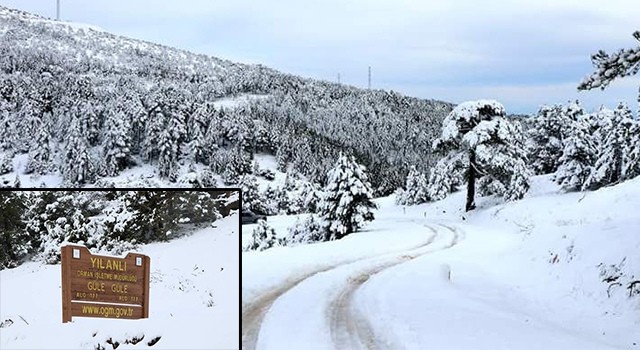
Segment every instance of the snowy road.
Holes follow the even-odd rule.
[[[393,346],[386,340],[375,335],[366,317],[353,307],[352,302],[354,294],[370,277],[392,267],[432,252],[452,247],[460,240],[461,234],[454,228],[442,225],[430,225],[423,228],[428,239],[413,247],[359,258],[311,270],[296,276],[291,276],[283,283],[265,292],[243,307],[242,316],[242,349],[277,349],[282,347],[282,341],[269,342],[269,339],[288,339],[287,348],[351,349],[364,348],[387,348]],[[316,338],[319,328],[324,336],[322,340],[310,344],[309,339]],[[309,297],[309,295],[327,296],[319,299]],[[284,325],[283,320],[288,320],[291,324]],[[295,329],[295,337],[290,333]]]
[[[263,280],[277,281],[249,297],[245,294],[242,315],[242,349],[422,349],[426,348],[449,349],[620,349],[590,331],[599,324],[597,319],[584,319],[584,310],[572,307],[564,295],[546,289],[550,286],[523,283],[527,278],[519,266],[511,261],[517,237],[497,230],[464,225],[424,224],[417,220],[396,221],[397,229],[391,230],[391,221],[381,220],[374,232],[365,233],[352,239],[273,252],[272,256],[254,256],[264,259],[256,271],[273,269],[281,274],[267,273]],[[386,248],[375,250],[363,246],[364,238],[379,232],[375,246]],[[396,233],[395,241],[404,241],[403,246],[379,241]],[[323,261],[328,251],[334,251],[335,255]],[[593,323],[584,328],[584,321]]]

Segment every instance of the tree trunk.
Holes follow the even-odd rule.
[[[465,210],[468,211],[475,209],[475,203],[474,199],[475,195],[475,191],[476,169],[476,156],[474,150],[470,150],[469,153],[470,166],[469,166],[467,182],[468,182],[467,191],[466,205]]]

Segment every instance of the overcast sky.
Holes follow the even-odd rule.
[[[510,113],[533,113],[542,104],[560,103],[579,98],[588,111],[604,104],[613,108],[618,100],[626,100],[635,111],[640,77],[628,78],[615,82],[605,91],[577,92],[576,87],[583,77],[592,71],[590,55],[599,49],[612,50],[637,46],[631,34],[640,28],[640,2],[636,0],[515,0],[508,1],[438,0],[287,0],[271,1],[249,0],[61,0],[61,19],[92,24],[114,33],[246,63],[260,63],[278,70],[307,77],[336,81],[340,73],[342,83],[367,87],[367,66],[372,66],[372,87],[396,90],[410,96],[439,99],[458,103],[470,99],[493,98],[503,103]],[[0,0],[0,4],[55,18],[57,0]]]

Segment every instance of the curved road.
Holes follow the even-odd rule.
[[[457,229],[443,225],[425,226],[430,232],[430,236],[423,244],[407,249],[353,260],[342,263],[324,267],[296,276],[292,276],[284,283],[264,293],[249,304],[243,305],[242,316],[242,349],[251,350],[257,347],[259,335],[265,317],[276,301],[284,295],[302,284],[320,278],[326,278],[331,274],[342,277],[347,270],[348,272],[341,287],[329,301],[325,311],[327,321],[330,327],[331,343],[335,349],[369,349],[398,348],[377,337],[372,331],[367,320],[351,306],[354,293],[372,276],[384,270],[432,252],[453,247],[463,237]]]

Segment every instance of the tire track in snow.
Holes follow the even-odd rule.
[[[318,268],[299,275],[291,277],[284,283],[267,291],[247,305],[243,305],[241,322],[242,328],[242,350],[255,350],[263,319],[273,303],[281,296],[305,280],[321,273],[329,271],[340,267],[346,265],[371,259],[375,259],[386,255],[415,250],[429,246],[435,239],[437,235],[436,231],[430,228],[433,233],[428,240],[412,248],[405,248],[399,251],[395,251],[378,254],[345,261],[337,264],[333,264],[322,268]]]
[[[444,225],[439,225],[452,233],[452,239],[448,244],[437,250],[427,246],[414,249],[409,251],[395,259],[379,265],[373,266],[368,269],[359,271],[357,275],[349,277],[344,288],[330,304],[327,316],[330,321],[330,328],[332,340],[335,348],[348,350],[353,349],[396,349],[400,348],[398,344],[393,345],[386,342],[375,335],[366,317],[354,307],[352,303],[355,292],[373,276],[387,269],[432,252],[450,248],[456,245],[463,236],[460,231],[452,227]],[[431,227],[425,226],[429,229],[433,230]]]

